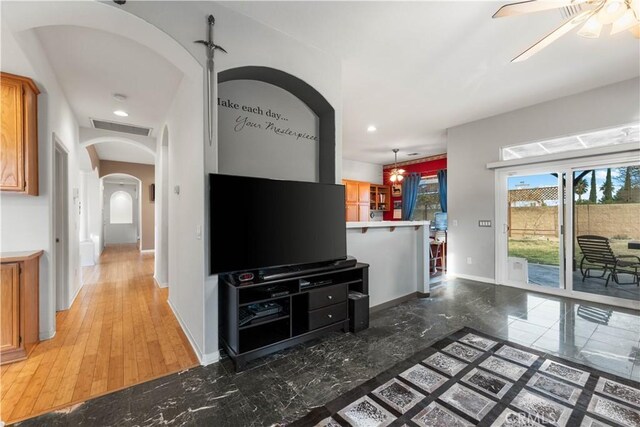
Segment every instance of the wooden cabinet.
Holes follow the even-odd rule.
[[[370,211],[391,211],[391,194],[390,187],[385,185],[381,185],[371,184],[370,189]]]
[[[39,258],[43,251],[32,251],[29,252],[0,253],[0,365],[26,359],[39,340]]]
[[[1,115],[0,138],[0,190],[34,195],[38,195],[38,147],[37,124],[37,97],[39,91],[31,79],[0,72],[0,111]]]
[[[342,182],[345,186],[345,212],[347,221],[369,221],[370,183],[357,181],[345,180]]]

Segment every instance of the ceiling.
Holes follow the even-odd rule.
[[[59,82],[75,114],[80,126],[91,127],[90,118],[99,119],[154,128],[153,136],[157,136],[162,122],[170,106],[183,74],[168,61],[150,49],[130,39],[99,30],[75,26],[46,26],[34,30],[42,45]],[[113,114],[113,110],[123,110],[129,113],[129,117],[118,117]],[[113,98],[115,93],[127,95],[127,99],[123,103]]]
[[[155,164],[155,156],[148,151],[131,144],[117,141],[110,141],[93,144],[100,159],[103,160],[119,161],[123,162],[147,164]]]
[[[275,28],[303,42],[340,57],[343,61],[343,157],[350,159],[385,164],[393,162],[392,148],[400,148],[399,160],[408,160],[407,153],[417,152],[424,156],[446,152],[446,128],[639,76],[640,49],[638,41],[628,31],[614,36],[604,34],[598,39],[585,39],[571,32],[527,61],[513,64],[509,61],[563,22],[559,9],[530,15],[491,19],[492,14],[505,2],[465,1],[447,2],[243,2],[222,2],[226,6]],[[368,125],[376,125],[377,133],[366,133]]]

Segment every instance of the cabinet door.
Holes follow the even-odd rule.
[[[0,352],[15,350],[20,347],[20,325],[19,296],[20,286],[19,267],[19,263],[4,263],[0,265],[0,348]]]
[[[369,215],[370,211],[370,207],[368,203],[366,204],[359,204],[358,207],[358,215],[359,221],[368,221],[370,220]]]
[[[357,203],[358,201],[358,184],[357,182],[349,181],[343,181],[343,182],[345,186],[345,198],[347,203]]]
[[[370,201],[370,185],[371,184],[362,182],[363,183],[358,183],[358,202],[361,203],[367,203],[367,205]]]
[[[23,191],[25,187],[24,168],[24,142],[23,127],[24,119],[23,115],[24,111],[23,106],[23,90],[21,82],[4,76],[1,80],[1,88],[0,97],[1,105],[0,109],[1,113],[0,140],[0,189],[8,191]]]
[[[347,204],[346,205],[346,221],[358,221],[359,219],[359,205],[357,204],[349,203]]]

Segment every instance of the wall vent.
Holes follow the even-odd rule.
[[[144,136],[151,136],[152,128],[138,126],[103,120],[90,119],[92,124],[94,128],[99,129],[118,132],[137,135]]]

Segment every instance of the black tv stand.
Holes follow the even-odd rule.
[[[236,370],[242,370],[248,361],[273,353],[311,339],[317,338],[331,331],[349,329],[348,293],[353,290],[368,295],[368,265],[359,263],[351,267],[318,271],[309,270],[290,272],[284,277],[243,284],[238,284],[232,275],[220,275],[219,316],[221,343],[234,363]],[[256,303],[274,302],[280,305],[283,309],[274,315],[254,319],[240,326],[239,321],[239,310]],[[301,280],[313,283],[331,283],[302,289]]]

